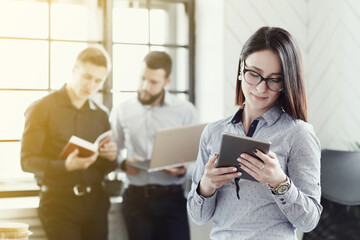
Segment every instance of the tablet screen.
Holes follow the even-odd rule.
[[[258,149],[265,153],[268,153],[270,148],[270,142],[263,141],[256,139],[248,137],[241,136],[228,133],[223,133],[222,136],[221,146],[218,160],[217,161],[217,167],[228,167],[233,166],[237,168],[239,172],[243,172],[240,178],[247,179],[253,181],[258,181],[246,172],[241,169],[237,160],[241,153],[246,153],[251,155],[257,158],[253,151],[254,148]]]

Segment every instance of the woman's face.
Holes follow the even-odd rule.
[[[244,69],[250,70],[259,74],[264,78],[270,78],[281,79],[282,73],[281,66],[281,62],[279,56],[271,50],[263,50],[261,51],[255,52],[249,55],[243,63],[242,66],[242,71]],[[275,103],[281,92],[275,92],[270,90],[267,86],[265,81],[261,81],[258,85],[251,85],[246,82],[244,78],[244,74],[242,74],[242,90],[245,97],[245,101],[246,107],[248,107],[252,110],[254,110],[262,114],[269,110]]]

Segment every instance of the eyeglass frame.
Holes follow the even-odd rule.
[[[246,64],[244,60],[244,66],[243,70],[239,72],[240,74],[243,73],[244,77],[244,79],[249,85],[256,86],[262,82],[263,81],[265,81],[267,88],[271,91],[276,92],[280,92],[283,90],[283,86],[280,90],[274,90],[270,89],[268,85],[268,81],[276,79],[278,80],[278,78],[265,78],[260,74],[253,70],[247,69],[245,67]],[[260,81],[258,83],[252,84],[247,81],[245,77],[245,73],[248,72],[252,72],[258,75],[259,75],[260,79]],[[283,82],[282,78],[281,81]]]

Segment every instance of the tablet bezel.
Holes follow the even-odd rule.
[[[270,149],[271,142],[267,141],[264,141],[257,139],[249,137],[243,136],[227,133],[222,133],[221,147],[220,148],[219,156],[216,163],[216,167],[236,167],[238,170],[238,172],[242,172],[241,178],[253,181],[258,181],[241,168],[237,159],[241,153],[247,153],[255,157],[261,161],[263,161],[254,154],[253,149],[255,148],[267,154]]]

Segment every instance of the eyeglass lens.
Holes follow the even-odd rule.
[[[251,85],[256,85],[260,83],[263,78],[257,73],[249,70],[244,73],[245,81]],[[269,78],[265,80],[268,88],[273,91],[281,91],[283,87],[283,81],[280,79],[273,78]]]

